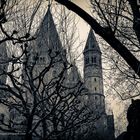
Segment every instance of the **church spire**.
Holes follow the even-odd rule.
[[[84,52],[89,51],[89,50],[101,52],[98,44],[95,36],[93,32],[92,27],[89,32],[87,40],[86,45],[84,49]]]
[[[45,14],[44,18],[41,23],[38,31],[37,32],[37,41],[36,41],[38,45],[37,46],[41,49],[43,49],[43,51],[50,49],[60,50],[62,49],[62,45],[60,41],[60,38],[59,38],[55,23],[54,22],[51,11],[50,4],[51,6],[50,2],[49,0],[49,2],[48,9],[46,15]]]
[[[83,54],[84,54],[84,79],[86,86],[90,91],[90,92],[95,94],[96,93],[104,95],[103,94],[103,82],[102,69],[101,56],[101,52],[99,46],[97,42],[94,34],[92,30],[93,29],[90,29],[86,44]]]
[[[48,0],[48,11],[49,9],[51,5],[51,4],[50,0]]]
[[[92,30],[93,29],[90,29],[87,40],[85,48],[83,53],[84,55],[84,81],[85,85],[89,92],[89,98],[88,102],[93,106],[90,106],[96,110],[97,108],[97,112],[105,113],[105,100],[104,102],[105,95],[104,97],[103,80],[102,69],[101,52],[99,46],[97,42],[94,34]]]

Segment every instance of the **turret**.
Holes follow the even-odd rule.
[[[84,50],[83,55],[84,53],[84,81],[85,85],[88,90],[88,102],[93,110],[95,110],[99,113],[105,113],[105,105],[103,89],[103,81],[102,70],[101,55],[101,51],[97,42],[94,34],[92,30],[93,29],[90,29],[87,40]]]
[[[103,94],[103,83],[102,70],[101,55],[101,51],[97,42],[94,34],[91,28],[87,39],[87,40],[85,48],[83,53],[84,55],[84,79],[86,86],[90,91],[92,93],[96,93]]]

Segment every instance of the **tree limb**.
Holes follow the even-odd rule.
[[[103,27],[91,16],[86,12],[78,6],[70,1],[62,0],[54,0],[57,2],[65,6],[70,10],[74,12],[87,22],[92,28],[95,32],[96,33],[104,39],[113,49],[117,51],[120,55],[127,63],[135,72],[140,78],[140,63],[138,59],[128,50],[126,46],[125,46],[115,37],[113,32],[111,31],[109,32]]]

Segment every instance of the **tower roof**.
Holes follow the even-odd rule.
[[[36,35],[37,33],[37,38],[36,43],[37,41],[37,46],[42,50],[43,48],[43,51],[50,49],[53,49],[58,50],[62,49],[62,45],[60,41],[60,38],[59,38],[55,23],[54,22],[50,9],[49,7],[48,10],[41,23],[39,29],[38,28]]]
[[[84,52],[89,51],[89,50],[101,52],[98,44],[95,36],[93,32],[92,27],[89,32],[87,40],[86,45],[84,49]]]
[[[73,65],[71,69],[70,70],[69,76],[68,77],[71,83],[72,82],[73,84],[73,82],[78,83],[76,82],[81,81],[81,77],[77,67],[74,61],[72,64]]]

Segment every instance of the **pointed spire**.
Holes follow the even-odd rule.
[[[50,4],[49,3],[48,8],[46,15],[45,14],[44,18],[41,23],[38,31],[37,32],[37,46],[44,51],[48,49],[47,48],[58,50],[61,50],[62,49],[62,45],[60,41],[60,38],[59,38],[55,23],[54,22],[51,12]]]
[[[101,52],[98,44],[96,40],[96,38],[93,32],[92,28],[90,28],[90,29],[87,40],[86,45],[84,49],[84,53],[85,52],[89,50]]]
[[[51,4],[50,0],[48,0],[48,9],[50,9]]]

